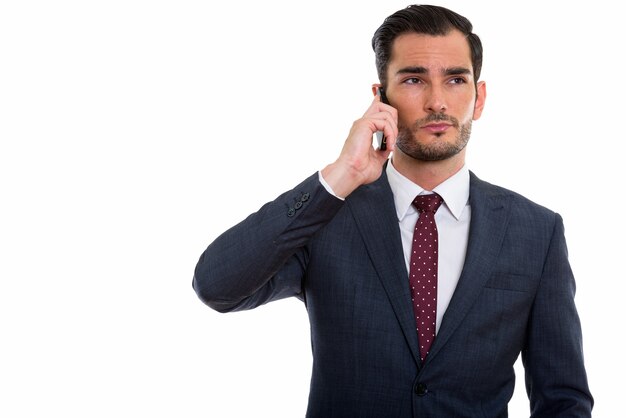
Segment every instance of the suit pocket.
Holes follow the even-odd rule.
[[[483,287],[493,289],[521,292],[533,292],[538,283],[538,279],[528,276],[515,274],[495,273]]]

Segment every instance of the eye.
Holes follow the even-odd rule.
[[[448,81],[452,84],[463,84],[467,83],[467,80],[465,78],[461,77],[455,77],[449,80],[451,81]]]
[[[422,83],[422,80],[416,77],[410,77],[412,78],[408,78],[403,81],[406,84],[418,84]]]

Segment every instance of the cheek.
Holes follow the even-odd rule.
[[[398,126],[405,126],[413,124],[416,120],[420,118],[418,111],[413,107],[404,106],[402,107],[397,107],[398,115]]]
[[[424,104],[421,95],[414,95],[412,96],[403,98],[403,100],[394,103],[398,113],[398,123],[405,126],[414,124],[417,120],[425,117],[426,113],[424,110]]]
[[[476,104],[474,94],[471,97],[463,101],[464,105],[459,112],[459,118],[465,122],[475,119],[476,108],[475,104]]]

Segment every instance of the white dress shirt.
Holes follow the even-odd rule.
[[[454,175],[439,185],[432,191],[425,190],[398,172],[393,166],[392,160],[388,162],[386,170],[389,183],[393,194],[400,231],[407,274],[407,289],[409,285],[408,275],[414,230],[419,214],[412,204],[415,197],[420,194],[429,194],[436,192],[443,198],[444,202],[434,215],[438,230],[439,246],[436,332],[438,332],[444,314],[455,290],[463,268],[467,247],[471,214],[469,203],[469,195],[470,183],[469,171],[465,165]],[[323,178],[320,170],[319,179],[328,192],[336,196],[332,189]]]
[[[386,172],[393,195],[399,224],[406,267],[408,274],[412,244],[413,234],[419,214],[412,204],[415,197],[420,194],[428,194],[435,192],[443,198],[444,202],[437,211],[435,215],[435,221],[437,225],[439,246],[436,332],[438,332],[445,312],[455,290],[464,264],[467,247],[471,214],[469,203],[469,170],[465,166],[451,177],[439,185],[432,191],[425,190],[405,177],[396,170],[390,160],[387,166]]]

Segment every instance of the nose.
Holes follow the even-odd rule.
[[[445,95],[442,88],[438,86],[434,85],[430,85],[426,92],[426,96],[424,104],[425,110],[432,113],[443,113],[447,110],[447,106],[446,102]]]

